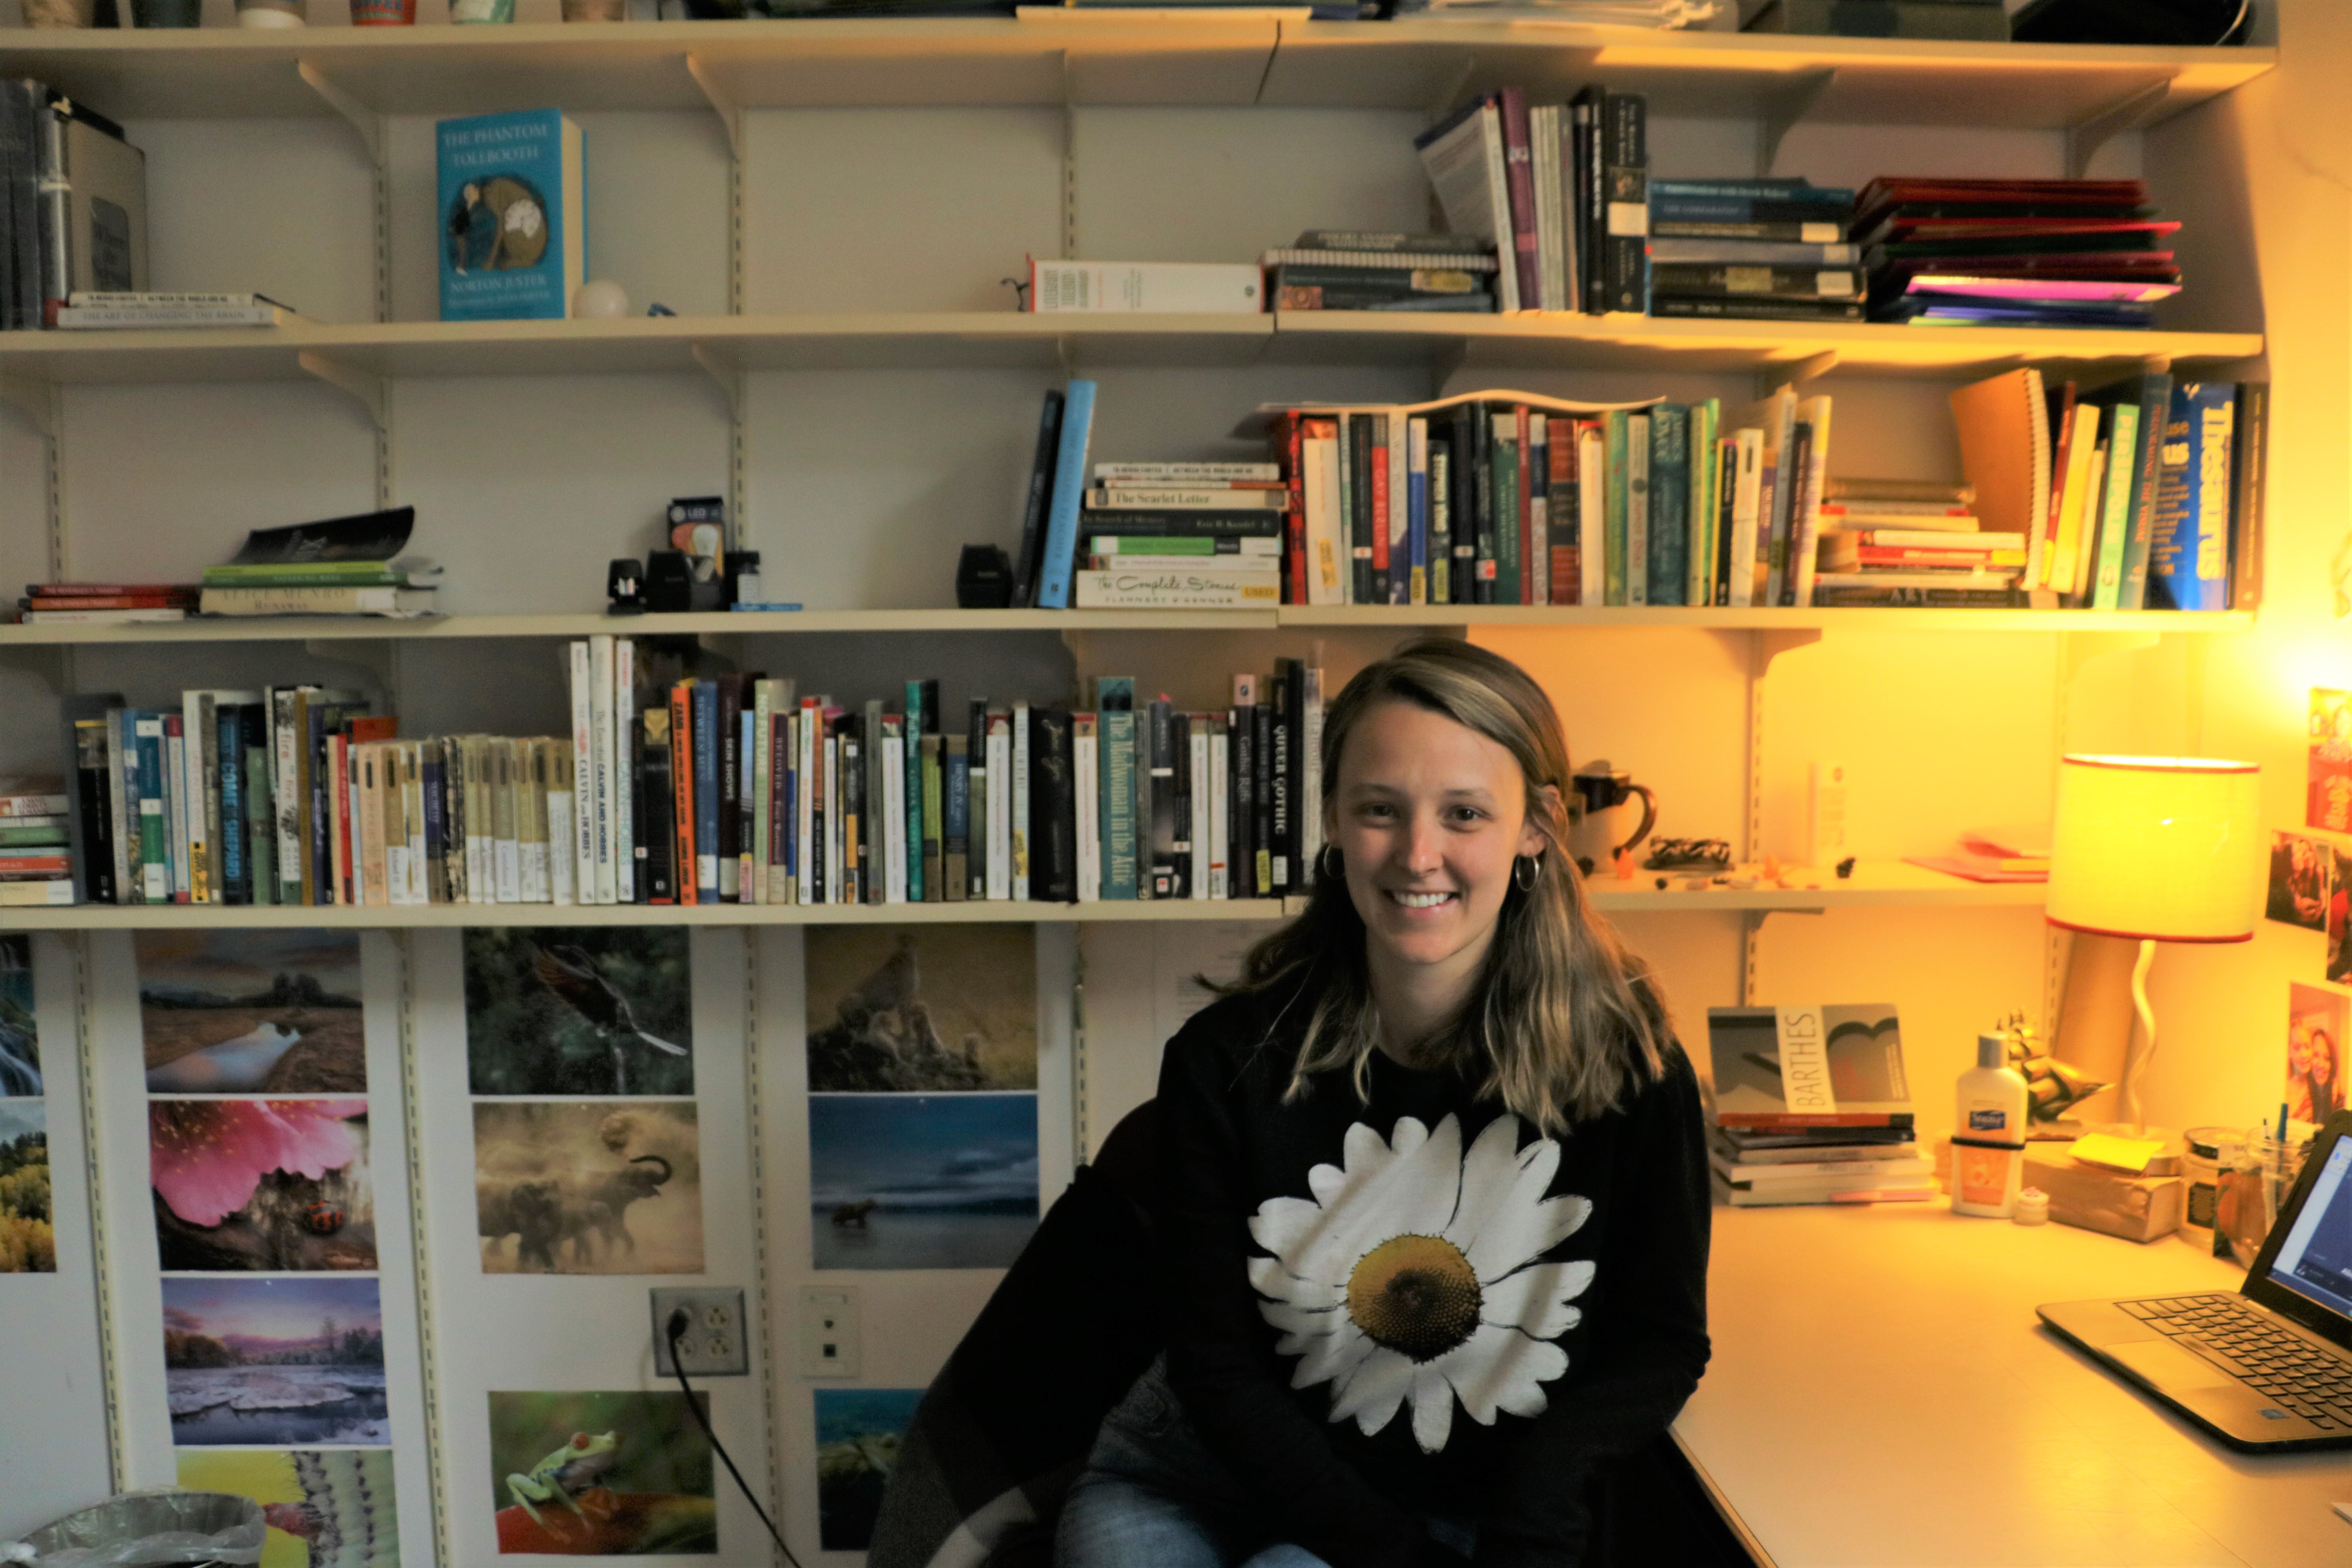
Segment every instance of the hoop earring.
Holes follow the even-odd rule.
[[[1318,876],[1326,880],[1339,881],[1344,880],[1344,864],[1335,845],[1326,844],[1318,856]]]
[[[1514,858],[1512,869],[1512,882],[1521,892],[1528,892],[1534,889],[1541,875],[1541,861],[1539,857],[1521,856]]]

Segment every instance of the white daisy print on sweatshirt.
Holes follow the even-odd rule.
[[[1412,1433],[1423,1452],[1437,1453],[1448,1441],[1456,1398],[1476,1422],[1492,1426],[1498,1410],[1532,1417],[1548,1406],[1542,1384],[1567,1371],[1568,1356],[1553,1341],[1581,1321],[1575,1300],[1592,1283],[1594,1263],[1538,1261],[1589,1218],[1591,1203],[1581,1195],[1544,1196],[1560,1163],[1559,1144],[1540,1138],[1520,1150],[1517,1117],[1496,1116],[1463,1156],[1457,1119],[1449,1113],[1432,1132],[1416,1118],[1400,1118],[1389,1141],[1363,1123],[1351,1125],[1343,1142],[1344,1168],[1318,1164],[1307,1176],[1313,1198],[1276,1197],[1262,1204],[1251,1222],[1252,1237],[1274,1257],[1252,1258],[1248,1271],[1265,1320],[1281,1333],[1277,1352],[1299,1357],[1291,1386],[1331,1383],[1330,1421],[1354,1420],[1366,1436],[1381,1432],[1410,1400]]]

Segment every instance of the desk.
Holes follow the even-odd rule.
[[[2037,1228],[1952,1215],[1937,1202],[1863,1208],[1717,1209],[1709,1294],[1715,1359],[1675,1433],[1721,1503],[1778,1568],[2352,1568],[2352,1528],[2329,1505],[2352,1499],[2352,1449],[2263,1458],[2229,1451],[2042,1329],[2032,1310],[2039,1302],[2237,1287],[2243,1272],[2198,1255],[2175,1237],[2145,1247],[2054,1224]]]

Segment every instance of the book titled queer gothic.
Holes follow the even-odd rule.
[[[563,319],[585,273],[584,141],[577,125],[555,110],[541,110],[440,121],[436,126],[440,300],[444,321]]]

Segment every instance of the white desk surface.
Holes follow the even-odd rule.
[[[2054,1224],[2038,1227],[1953,1215],[1937,1201],[1864,1208],[1717,1209],[1709,1295],[1714,1361],[1675,1429],[1685,1451],[1777,1568],[2352,1568],[2352,1527],[2330,1505],[2352,1500],[2352,1449],[2286,1457],[2238,1455],[2143,1396],[2039,1326],[2036,1304],[2191,1289],[2236,1289],[2243,1272],[2199,1255],[2177,1237],[2141,1246]]]

